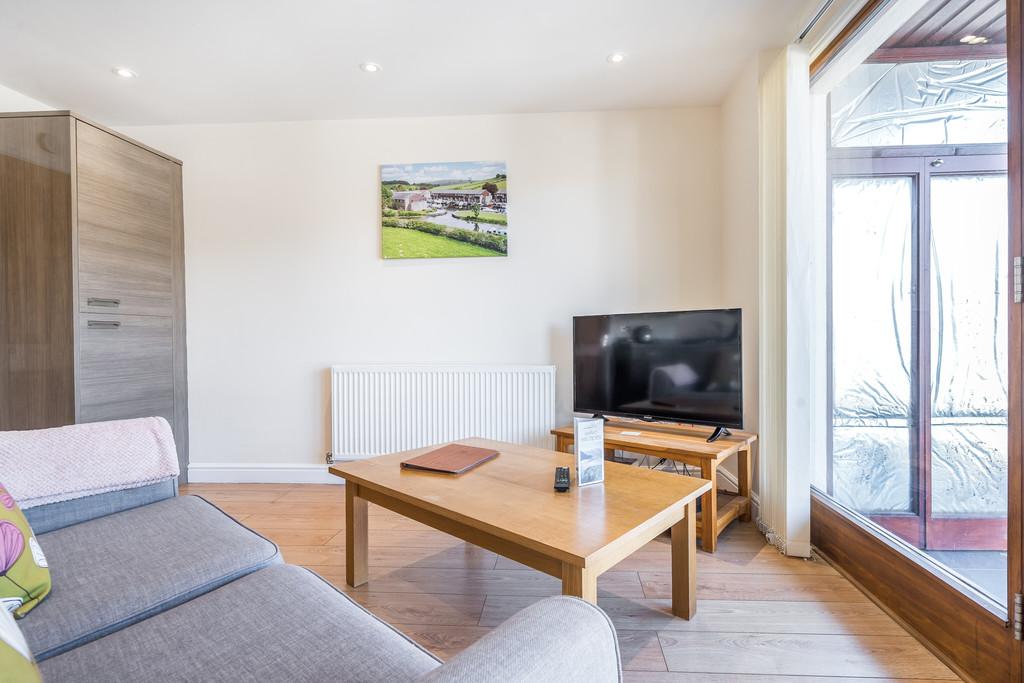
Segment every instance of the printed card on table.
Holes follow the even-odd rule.
[[[600,418],[574,418],[574,441],[576,449],[576,459],[577,483],[579,487],[604,482],[604,420]]]

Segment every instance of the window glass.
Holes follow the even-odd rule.
[[[839,501],[863,513],[908,511],[912,509],[910,435],[911,368],[913,183],[911,177],[835,178],[832,191],[832,269],[833,493]]]
[[[1008,399],[1007,370],[1008,310],[1005,304],[1007,281],[1007,177],[1001,174],[933,175],[931,182],[931,310],[932,420],[932,515],[1005,516],[1007,508],[1007,421]]]
[[[851,147],[985,143],[1005,143],[1007,138],[1007,63],[1005,59],[971,61],[948,61],[888,64],[865,63],[859,66],[830,93],[832,146]]]

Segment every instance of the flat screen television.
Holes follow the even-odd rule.
[[[574,411],[579,412],[653,420],[658,419],[728,428],[742,428],[742,386],[741,309],[669,312],[583,316],[573,318],[574,378]]]

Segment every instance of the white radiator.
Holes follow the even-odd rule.
[[[475,366],[453,365],[410,366],[396,365],[339,365],[332,367],[332,453],[337,460],[353,460],[471,437],[480,437],[522,444],[550,447],[550,431],[555,425],[555,366]]]

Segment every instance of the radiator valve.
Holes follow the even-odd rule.
[[[333,453],[331,452],[327,452],[325,456],[325,460],[328,465],[334,464],[334,460]]]

